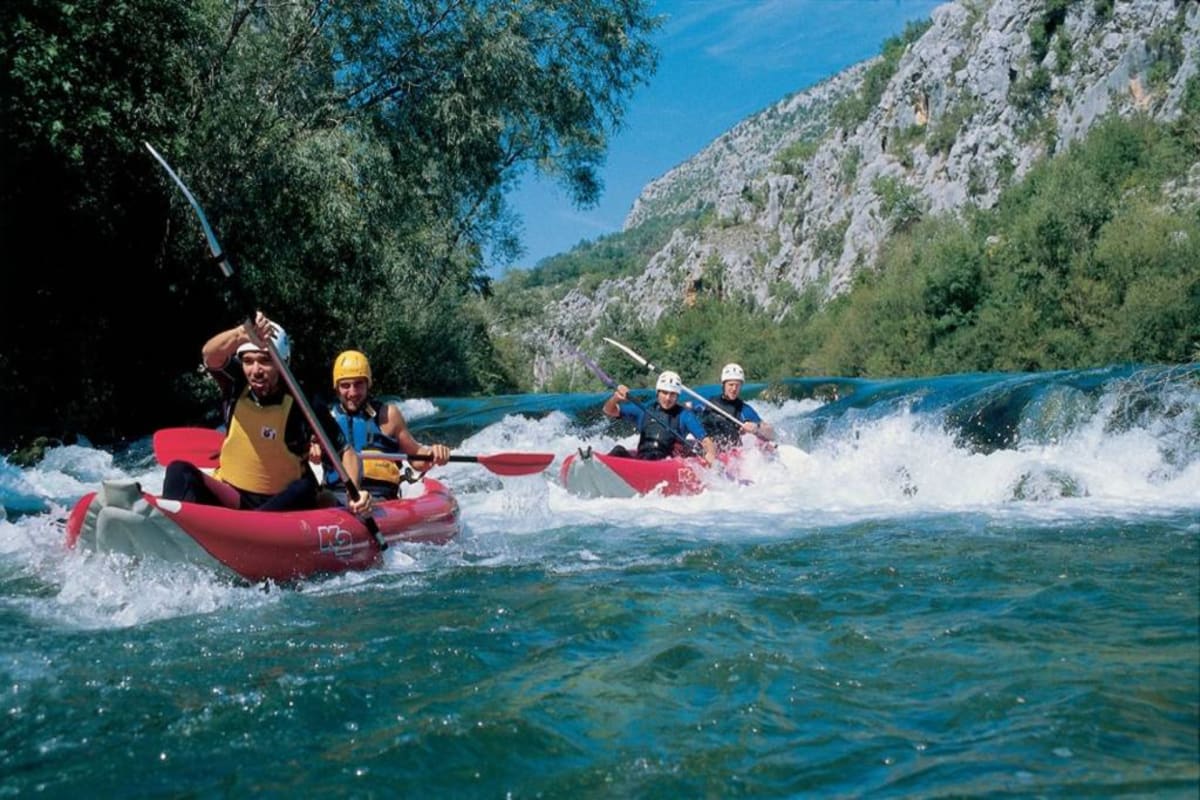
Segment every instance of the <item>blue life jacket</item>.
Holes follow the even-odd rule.
[[[377,422],[383,403],[376,400],[368,400],[356,414],[348,414],[340,403],[334,403],[330,408],[331,415],[339,425],[346,440],[360,453],[367,451],[377,451],[387,453],[400,453],[401,449],[397,440],[384,434]],[[343,484],[336,471],[327,467],[325,471],[326,486],[339,487]],[[366,474],[363,479],[364,487],[368,487],[375,482],[370,475]],[[394,487],[398,482],[399,470],[395,469],[398,479],[385,481]]]

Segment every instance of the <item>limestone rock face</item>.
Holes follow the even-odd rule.
[[[1160,121],[1177,117],[1187,81],[1200,70],[1200,4],[1191,0],[1124,0],[1070,3],[1056,18],[1043,0],[958,0],[935,9],[931,27],[901,55],[878,103],[852,128],[839,127],[831,113],[841,100],[855,96],[878,56],[784,99],[738,124],[689,160],[646,185],[625,220],[626,229],[661,216],[712,209],[709,224],[678,229],[637,275],[602,282],[587,294],[574,290],[548,311],[546,328],[520,333],[539,343],[535,377],[539,384],[565,356],[560,346],[589,339],[617,305],[621,316],[651,322],[688,301],[698,288],[719,282],[723,296],[748,299],[763,307],[773,298],[817,284],[828,298],[847,289],[856,270],[873,265],[885,238],[919,215],[959,212],[968,206],[991,208],[1005,186],[1023,176],[1035,162],[1081,138],[1106,114],[1145,114]],[[881,186],[903,198],[902,204],[882,202]],[[1179,192],[1195,192],[1191,179]]]

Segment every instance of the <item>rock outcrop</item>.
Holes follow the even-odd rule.
[[[922,215],[956,213],[969,206],[989,208],[1008,184],[1024,175],[1035,162],[1081,138],[1106,114],[1145,114],[1163,121],[1177,116],[1187,81],[1200,70],[1200,3],[1189,0],[1090,0],[1056,4],[1040,0],[960,0],[935,9],[930,27],[901,54],[878,102],[853,126],[839,127],[832,112],[839,102],[858,93],[877,57],[785,99],[734,127],[691,159],[647,185],[626,218],[626,229],[664,215],[711,208],[711,223],[696,229],[679,228],[639,275],[602,282],[591,292],[572,291],[548,312],[546,328],[529,334],[542,351],[534,371],[539,384],[562,357],[559,347],[591,338],[616,303],[623,314],[649,323],[686,301],[697,289],[719,283],[722,296],[747,298],[775,314],[788,312],[779,299],[816,284],[828,298],[848,288],[856,270],[873,265],[886,237]]]

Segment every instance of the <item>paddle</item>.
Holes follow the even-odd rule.
[[[189,461],[203,468],[217,466],[219,451],[225,435],[221,432],[213,429],[193,427],[162,428],[153,435],[153,445],[156,458],[162,465],[178,459]],[[488,455],[451,454],[448,461],[463,463],[477,463],[495,474],[503,476],[522,476],[540,473],[551,464],[555,457],[553,453],[519,452],[508,452]],[[362,459],[398,461],[428,461],[432,456],[365,452],[359,454]]]
[[[619,385],[589,357],[577,349],[568,345],[568,350],[608,388],[615,391]],[[675,437],[687,452],[693,455],[702,455],[701,448],[697,442],[690,441],[668,426],[664,426],[668,433]],[[651,413],[649,409],[635,398],[627,395],[626,400],[641,409],[643,413],[647,415]]]
[[[522,476],[540,473],[551,464],[555,457],[553,453],[519,452],[507,452],[488,455],[469,455],[452,453],[449,457],[449,462],[477,463],[495,474],[503,476]],[[411,461],[426,461],[433,457],[425,454],[412,455],[371,452],[362,452],[361,457],[368,460]]]
[[[680,386],[685,392],[702,403],[710,409],[734,423],[740,430],[744,422],[680,382]],[[618,348],[654,375],[661,370],[627,346],[611,338],[604,337],[604,341]],[[757,429],[754,433],[761,441],[768,442],[771,441]]]
[[[232,279],[235,296],[246,313],[244,327],[251,340],[265,348],[278,368],[296,404],[302,411],[322,450],[326,453],[346,488],[351,501],[357,501],[360,495],[359,489],[348,474],[323,426],[318,423],[315,413],[284,359],[280,355],[271,336],[260,341],[255,324],[257,305],[249,298],[228,257],[223,251],[200,205],[186,185],[165,159],[148,142],[144,142],[146,148],[165,170],[185,196],[199,220],[212,256],[226,278]],[[387,549],[388,545],[374,518],[368,514],[359,517],[377,543],[381,551]]]
[[[225,437],[224,433],[213,429],[190,427],[163,428],[155,432],[152,439],[154,453],[158,462],[164,466],[176,460],[189,462],[201,468],[216,468],[219,464],[219,453]]]

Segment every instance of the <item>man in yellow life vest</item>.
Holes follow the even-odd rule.
[[[318,507],[319,484],[308,465],[313,432],[301,407],[282,381],[282,373],[269,351],[254,341],[241,324],[215,335],[202,347],[204,365],[221,389],[223,417],[228,430],[220,451],[218,469],[210,476],[189,462],[175,461],[167,466],[162,494],[163,498],[263,511],[280,511]],[[347,443],[336,423],[322,424],[348,475],[358,477],[362,465],[354,448]],[[290,358],[290,344],[284,330],[259,312],[255,319],[256,332],[261,342],[269,337],[283,360]],[[361,492],[357,501],[347,505],[356,515],[369,512],[372,502],[369,492]],[[329,419],[329,414],[316,413],[318,419]]]
[[[423,473],[432,466],[447,464],[451,450],[443,444],[423,445],[414,438],[399,407],[394,404],[371,398],[372,372],[368,359],[361,351],[347,350],[338,355],[333,364],[333,386],[337,394],[337,402],[330,406],[329,413],[337,423],[346,441],[363,454],[362,489],[381,499],[398,498],[402,472],[395,461],[370,457],[372,453],[391,454],[405,453],[414,467]],[[336,472],[326,469],[326,484],[340,496],[344,489]]]

